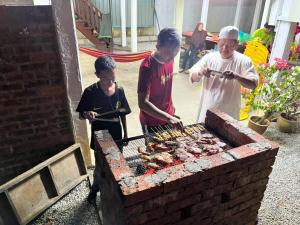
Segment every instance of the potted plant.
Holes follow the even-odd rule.
[[[263,63],[256,66],[256,70],[259,75],[261,79],[261,86],[260,88],[254,96],[254,100],[252,106],[255,110],[259,110],[263,112],[263,116],[251,116],[248,123],[249,127],[254,130],[261,134],[265,132],[270,123],[270,120],[273,114],[279,110],[280,108],[278,104],[281,94],[281,89],[277,86],[278,78],[279,73],[288,69],[288,65],[280,59],[276,59],[275,64],[271,66],[268,64]]]
[[[297,124],[295,124],[297,113],[298,115],[297,109],[299,105],[300,97],[299,83],[299,79],[300,67],[294,67],[290,68],[286,61],[283,59],[276,58],[274,64],[270,66],[269,64],[259,64],[256,68],[256,70],[262,79],[262,87],[258,91],[258,93],[255,97],[253,104],[253,108],[260,110],[265,114],[262,116],[252,116],[249,121],[248,126],[253,129],[262,134],[266,130],[270,123],[270,120],[274,113],[282,112],[277,123],[281,124],[278,126],[281,131],[287,132],[295,128],[286,128],[287,121],[292,121],[292,127],[297,127]],[[281,125],[286,126],[283,129]]]
[[[279,112],[281,112],[277,120],[277,126],[280,131],[290,133],[299,131],[299,121],[298,116],[300,113],[298,110],[300,105],[300,66],[295,66],[285,71],[285,73],[281,75],[279,86],[281,93],[278,104],[279,104]]]

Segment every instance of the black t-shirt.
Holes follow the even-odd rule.
[[[126,112],[100,117],[109,119],[119,117],[120,115],[124,115],[129,114],[131,110],[128,104],[123,88],[116,85],[116,90],[113,96],[107,96],[100,87],[99,83],[95,83],[85,89],[77,108],[76,111],[82,114],[85,111],[94,111],[99,114],[115,110],[120,108],[124,108]],[[108,130],[112,136],[114,140],[122,139],[122,133],[121,122],[94,121],[91,125],[91,131],[92,131],[90,147],[95,150],[94,139],[94,132],[100,130]]]

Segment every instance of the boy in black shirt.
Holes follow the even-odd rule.
[[[126,115],[130,113],[131,111],[126,98],[122,87],[118,87],[115,81],[115,70],[116,66],[114,60],[109,56],[100,56],[95,62],[96,75],[100,80],[85,89],[78,106],[76,110],[78,112],[81,119],[88,119],[91,124],[91,140],[90,147],[95,150],[94,139],[94,132],[100,130],[108,130],[114,140],[118,140],[122,139],[122,133],[121,122],[124,133],[124,138],[127,138]],[[91,191],[88,197],[88,201],[91,203],[95,203],[96,196],[99,189],[99,181],[100,177],[98,173],[99,172],[98,168],[99,164],[98,162],[97,151],[95,151],[95,158],[96,166],[94,173],[94,180]],[[103,113],[109,112],[117,110],[119,112],[106,115],[97,120],[97,116]]]

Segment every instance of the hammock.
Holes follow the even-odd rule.
[[[87,48],[79,47],[80,51],[92,56],[97,57],[104,55],[106,55],[110,56],[117,62],[132,62],[140,60],[145,58],[150,55],[152,51],[147,51],[138,53],[124,54],[118,54],[107,52],[96,50],[91,49]]]

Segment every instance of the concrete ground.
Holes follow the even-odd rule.
[[[268,185],[262,205],[259,212],[259,225],[296,225],[300,224],[300,164],[300,141],[299,134],[284,134],[277,131],[273,124],[266,133],[265,136],[279,143],[280,148]],[[86,203],[86,198],[89,192],[87,182],[83,182],[61,200],[51,207],[37,219],[32,222],[31,225],[38,225],[45,224],[49,225],[78,224],[89,224],[93,225],[100,224],[95,209]],[[137,103],[137,97],[136,90],[140,61],[131,63],[117,63],[117,80],[119,85],[123,86],[132,111],[128,118],[128,128],[129,136],[135,136],[141,134],[141,130],[138,117],[139,111]],[[182,119],[184,124],[190,124],[195,122],[196,118],[198,103],[198,98],[200,86],[188,84],[188,74],[178,74],[174,76],[173,94],[174,104],[176,108],[176,112]],[[97,81],[94,71],[93,65],[95,58],[80,52],[81,71],[83,78],[84,88]]]

